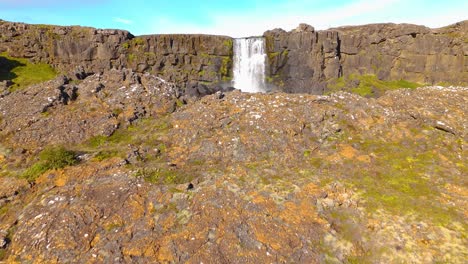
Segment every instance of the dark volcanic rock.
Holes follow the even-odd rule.
[[[468,41],[468,20],[453,25],[438,29],[430,29],[426,27],[407,24],[374,24],[361,26],[343,27],[315,32],[304,25],[290,32],[278,30],[265,32],[269,62],[269,81],[277,86],[282,91],[299,93],[304,92],[320,94],[326,89],[328,83],[342,76],[353,74],[363,75],[370,74],[375,75],[382,80],[406,80],[414,82],[433,84],[441,82],[456,84],[468,84]]]
[[[231,37],[200,35],[155,35],[136,37],[126,31],[118,30],[108,30],[83,27],[64,27],[48,25],[31,25],[20,23],[0,22],[0,52],[6,52],[15,57],[29,58],[33,61],[48,63],[63,72],[68,73],[78,79],[82,79],[87,75],[114,68],[118,69],[130,68],[138,72],[147,72],[155,74],[184,88],[188,82],[200,82],[208,86],[213,86],[231,80],[232,56],[232,41]]]
[[[421,26],[406,24],[376,24],[336,28],[317,32],[312,26],[303,24],[290,32],[278,29],[265,32],[268,56],[267,81],[275,86],[279,90],[287,92],[321,94],[327,91],[327,86],[341,76],[373,74],[382,80],[406,80],[419,83],[434,84],[441,82],[453,84],[464,84],[468,83],[467,52],[467,20],[453,25],[438,29],[431,29]],[[77,79],[81,79],[90,74],[113,68],[130,68],[137,72],[148,72],[159,76],[168,81],[175,83],[191,96],[200,96],[218,91],[219,87],[229,85],[232,78],[233,56],[232,37],[201,35],[152,35],[135,37],[126,31],[116,30],[108,30],[80,27],[66,27],[0,22],[0,52],[7,51],[10,55],[48,63]]]
[[[30,262],[87,263],[91,262],[162,263],[170,262],[207,263],[288,263],[345,263],[351,259],[364,263],[434,262],[463,263],[466,258],[466,197],[468,92],[467,88],[424,87],[413,90],[399,90],[386,93],[378,99],[369,99],[347,93],[322,96],[275,93],[271,94],[217,93],[180,107],[175,112],[139,121],[128,131],[138,136],[117,146],[130,149],[132,164],[122,163],[122,156],[103,159],[84,159],[77,165],[56,170],[49,170],[36,179],[28,190],[26,181],[0,177],[0,196],[6,196],[9,201],[0,214],[0,242],[9,236],[5,251],[7,261]],[[61,100],[51,107],[64,112],[81,101],[93,103],[96,97],[113,106],[120,105],[132,115],[117,115],[119,121],[133,115],[139,103],[147,109],[152,94],[167,94],[167,103],[173,99],[169,87],[155,93],[150,88],[158,84],[157,78],[128,71],[112,71],[106,74],[89,76],[77,88],[78,97],[65,106]],[[155,96],[151,103],[166,102],[163,98]],[[58,93],[53,86],[44,93]],[[105,96],[106,88],[117,94]],[[54,85],[67,86],[58,79]],[[19,96],[16,92],[2,100]],[[163,128],[159,122],[162,118],[167,122]],[[111,80],[119,80],[121,86],[113,84]],[[89,152],[102,150],[87,147]],[[166,181],[154,181],[162,176]],[[51,111],[50,116],[61,116]],[[52,121],[50,126],[59,131]]]
[[[100,135],[110,136],[119,126],[127,126],[137,119],[144,117],[157,116],[172,112],[175,106],[179,92],[174,84],[169,83],[158,77],[148,74],[138,74],[130,70],[111,70],[101,74],[96,74],[88,77],[79,83],[73,82],[69,84],[69,79],[63,76],[45,83],[28,87],[28,89],[14,92],[6,97],[0,98],[0,111],[2,118],[0,129],[5,141],[16,147],[32,149],[50,144],[71,143],[78,143],[93,136]]]

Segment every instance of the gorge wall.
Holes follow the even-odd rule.
[[[320,94],[329,91],[331,84],[342,76],[375,74],[379,80],[407,80],[413,82],[432,84],[444,83],[451,84],[468,84],[468,20],[439,29],[430,29],[426,27],[406,24],[377,24],[337,28],[316,32],[313,27],[303,24],[293,31],[287,32],[278,28],[264,33],[268,57],[266,80],[275,89],[287,92]],[[196,96],[208,94],[221,87],[231,85],[233,61],[233,39],[225,36],[195,35],[152,35],[135,37],[127,31],[117,30],[106,30],[83,27],[67,27],[13,23],[0,20],[0,53],[5,52],[12,56],[27,58],[36,62],[44,62],[50,64],[63,73],[74,73],[77,77],[114,68],[130,68],[137,72],[150,72],[176,84],[190,96]]]
[[[438,29],[431,29],[426,27],[407,24],[375,24],[360,26],[352,26],[336,28],[323,31],[315,31],[313,27],[302,24],[295,30],[289,32],[279,29],[265,32],[269,62],[269,82],[288,92],[306,92],[320,94],[327,90],[328,85],[340,77],[353,74],[362,75],[370,74],[375,75],[381,80],[398,80],[402,79],[414,82],[430,84],[444,83],[455,84],[468,84],[468,20],[453,25]]]
[[[80,76],[102,71],[113,68],[130,68],[135,71],[153,73],[168,81],[176,83],[191,95],[208,94],[210,88],[232,79],[232,41],[231,37],[203,35],[153,35],[136,37],[126,31],[118,30],[105,30],[86,27],[67,27],[44,25],[33,25],[0,21],[0,53],[5,52],[14,57],[28,58],[35,62],[44,62],[50,64],[63,73],[72,73]]]

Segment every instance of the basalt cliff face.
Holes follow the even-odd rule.
[[[51,65],[63,73],[74,73],[79,79],[89,74],[97,73],[114,68],[116,69],[129,68],[139,72],[147,72],[156,74],[164,79],[175,83],[182,88],[188,95],[195,96],[210,94],[212,88],[218,88],[222,84],[231,81],[232,63],[232,41],[230,37],[204,35],[155,35],[135,37],[127,31],[117,30],[106,30],[83,27],[65,27],[45,25],[32,25],[0,21],[0,52],[6,52],[15,57],[28,58],[35,62],[43,62]]]
[[[426,27],[406,24],[377,24],[337,28],[316,32],[312,26],[303,25],[289,32],[279,29],[265,32],[268,60],[267,80],[276,90],[288,92],[320,94],[332,91],[339,78],[345,78],[351,75],[375,75],[377,79],[386,81],[403,80],[424,84],[445,84],[462,85],[468,83],[468,20],[439,29],[430,29]],[[209,94],[231,85],[232,75],[233,41],[231,37],[200,35],[152,35],[135,37],[126,31],[116,30],[104,30],[81,27],[65,27],[42,25],[32,25],[0,21],[0,52],[6,52],[13,56],[47,63],[66,73],[74,72],[81,76],[87,74],[100,72],[112,68],[130,68],[137,72],[149,72],[177,84],[188,96],[197,96]],[[359,85],[355,80],[345,84],[352,87]]]
[[[265,32],[269,61],[269,81],[277,85],[282,90],[288,92],[305,92],[319,94],[327,91],[330,85],[338,78],[353,75],[374,75],[381,80],[407,80],[413,82],[429,84],[445,83],[458,84],[468,84],[468,20],[453,25],[438,29],[431,29],[426,27],[407,24],[376,24],[335,28],[323,31],[315,31],[313,27],[306,25],[302,25],[295,30],[289,32],[279,29]]]

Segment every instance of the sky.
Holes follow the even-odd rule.
[[[290,30],[296,28],[299,23],[307,23],[319,30],[340,26],[390,22],[397,23],[410,23],[437,28],[468,19],[468,0],[343,0],[231,0],[133,0],[129,1],[119,0],[0,0],[0,19],[11,21],[38,24],[71,25],[89,26],[99,28],[112,28],[129,30],[133,35],[176,33],[196,33],[222,35],[237,37],[257,36],[270,29],[279,28]]]

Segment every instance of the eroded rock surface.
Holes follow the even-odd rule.
[[[29,184],[11,174],[0,177],[1,187],[14,183],[15,188],[0,188],[5,203],[0,208],[0,241],[4,257],[8,262],[59,263],[98,263],[103,262],[136,263],[212,263],[345,263],[352,262],[390,263],[401,262],[424,263],[438,262],[463,263],[468,256],[466,244],[467,202],[466,177],[467,173],[468,89],[461,87],[427,87],[410,90],[405,89],[389,92],[378,99],[369,99],[346,93],[323,96],[276,93],[270,94],[218,93],[184,105],[177,101],[177,89],[155,77],[126,71],[113,71],[100,75],[91,75],[78,84],[64,84],[60,79],[23,91],[16,91],[0,100],[1,111],[10,111],[1,121],[5,133],[2,167],[14,170],[13,157],[22,156],[27,164],[35,157],[19,149],[33,149],[61,140],[82,155],[78,165],[45,172]],[[75,132],[62,122],[44,122],[79,115],[89,126]],[[35,137],[22,117],[35,119],[48,125],[42,137]],[[110,138],[103,136],[100,124],[119,124]],[[44,103],[51,96],[55,97],[48,109],[49,115],[40,114]],[[86,144],[94,135],[101,135],[99,144]],[[14,104],[20,104],[21,115],[11,110]],[[74,99],[66,101],[63,93]],[[32,97],[28,104],[20,103]]]
[[[218,90],[232,79],[232,41],[231,37],[202,35],[154,35],[135,37],[127,31],[111,29],[98,29],[86,27],[65,27],[49,25],[32,25],[21,23],[4,22],[0,20],[0,52],[6,52],[14,57],[29,58],[35,62],[44,62],[52,65],[59,70],[68,74],[75,73],[78,79],[90,74],[97,73],[111,69],[129,68],[141,73],[145,72],[156,74],[161,77],[176,84],[192,96],[208,95],[213,90]]]
[[[468,48],[468,21],[464,21],[438,29],[430,29],[426,27],[408,24],[376,24],[357,26],[340,27],[322,31],[309,30],[305,24],[293,31],[275,30],[265,32],[269,62],[269,81],[279,87],[281,91],[300,93],[305,92],[319,94],[328,91],[328,85],[339,77],[353,75],[375,75],[381,80],[406,80],[419,83],[434,84],[440,83],[463,84],[468,83],[468,64],[467,60]]]
[[[322,94],[332,90],[330,86],[340,77],[372,75],[380,80],[389,81],[405,80],[423,84],[467,85],[468,81],[468,43],[467,39],[468,21],[463,21],[452,25],[437,29],[408,24],[374,24],[359,26],[343,27],[317,31],[310,25],[302,24],[294,30],[287,32],[281,29],[270,30],[264,33],[268,55],[267,68],[267,80],[273,89],[284,92]],[[65,27],[45,25],[33,25],[0,21],[0,52],[6,52],[14,57],[28,58],[36,62],[45,62],[68,74],[74,73],[77,78],[111,69],[130,68],[139,73],[146,72],[154,74],[178,85],[186,95],[198,97],[213,93],[231,86],[233,62],[233,41],[231,37],[203,35],[152,35],[135,37],[126,31],[80,27]]]
[[[127,126],[138,118],[159,116],[174,111],[180,93],[175,85],[167,82],[161,78],[146,74],[138,74],[130,70],[110,70],[103,74],[95,74],[80,82],[70,82],[69,78],[63,76],[51,81],[30,87],[24,90],[18,91],[0,99],[0,111],[2,115],[1,133],[4,137],[4,143],[8,142],[13,146],[19,146],[27,150],[52,144],[79,143],[93,136],[101,135],[108,136],[121,126]]]

